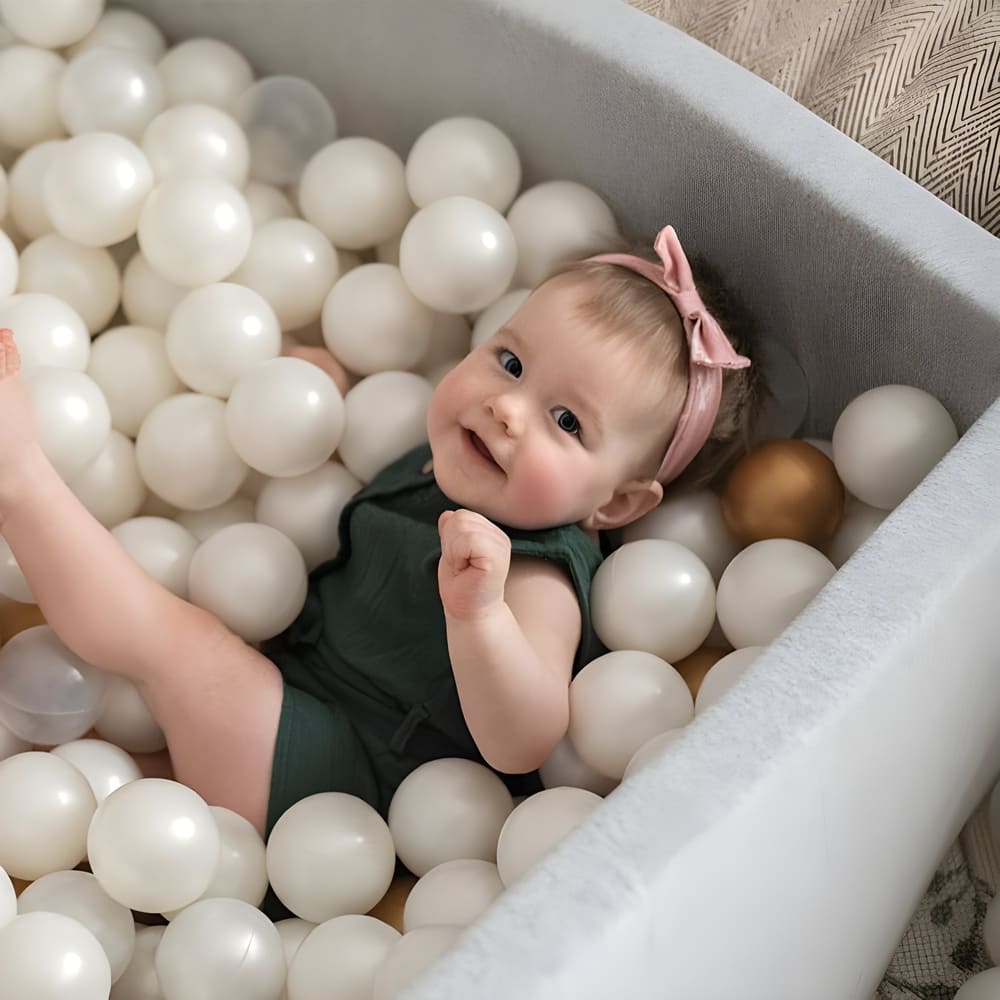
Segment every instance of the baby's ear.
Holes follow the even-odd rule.
[[[663,495],[662,485],[657,480],[633,480],[621,485],[609,501],[604,504],[581,522],[582,528],[594,530],[608,530],[622,527],[636,520],[659,503]]]

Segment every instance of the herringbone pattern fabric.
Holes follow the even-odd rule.
[[[991,232],[1000,236],[1000,0],[630,0],[633,6],[667,21],[766,79]]]

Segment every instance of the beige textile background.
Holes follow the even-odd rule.
[[[994,234],[1000,236],[1000,0],[664,0],[628,0],[633,6],[672,24],[775,85]]]

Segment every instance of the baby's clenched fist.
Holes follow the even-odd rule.
[[[438,569],[439,591],[446,614],[452,618],[470,620],[482,615],[503,601],[505,584],[510,565],[511,549],[509,537],[484,516],[469,510],[462,509],[443,512],[438,522],[442,553]]]

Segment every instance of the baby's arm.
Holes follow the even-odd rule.
[[[471,733],[486,762],[503,773],[521,773],[535,769],[548,757],[568,728],[568,687],[581,627],[580,611],[572,584],[558,568],[540,559],[518,558],[511,562],[509,538],[482,515],[463,510],[445,513],[438,524],[443,544],[438,579],[445,612],[449,652],[463,713]]]

